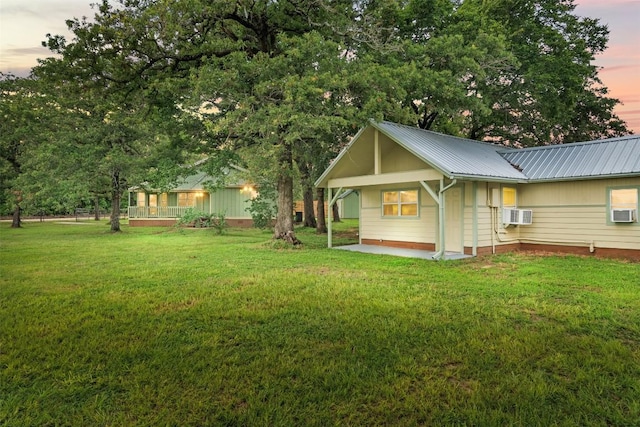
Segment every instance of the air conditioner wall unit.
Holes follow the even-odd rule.
[[[636,209],[611,209],[611,221],[618,223],[629,223],[637,221],[637,214]]]
[[[532,225],[532,210],[524,209],[503,209],[503,223],[507,225]]]

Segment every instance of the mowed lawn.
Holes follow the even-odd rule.
[[[271,243],[269,231],[230,229],[223,237],[210,230],[123,227],[123,233],[111,234],[104,222],[82,224],[28,223],[19,231],[0,225],[0,426],[334,426],[413,425],[640,426],[640,263],[567,256],[507,255],[461,261],[437,262],[325,249],[327,237],[300,230],[303,249],[285,249]],[[346,242],[353,223],[340,224],[338,242]]]

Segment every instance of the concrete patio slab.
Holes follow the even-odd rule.
[[[355,244],[351,245],[339,246],[333,248],[337,249],[365,253],[387,255],[432,260],[436,252],[423,250],[398,248],[384,246],[372,245]],[[470,258],[473,256],[452,252],[446,252],[443,258],[445,260],[456,260]]]

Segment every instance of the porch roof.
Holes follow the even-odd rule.
[[[339,169],[340,162],[351,157],[354,144],[366,134],[365,130],[374,128],[449,179],[483,180],[505,182],[517,182],[558,181],[567,180],[640,176],[640,135],[567,144],[517,149],[442,134],[417,128],[384,121],[379,123],[371,121],[369,126],[364,128],[357,134],[316,182],[316,186],[327,186],[333,177],[332,172]]]
[[[402,147],[422,161],[429,165],[447,179],[461,179],[484,180],[511,182],[526,182],[527,178],[524,174],[513,166],[497,152],[503,147],[496,145],[442,134],[413,127],[387,122],[378,123],[371,121],[370,126],[377,130]],[[353,146],[365,133],[366,127],[357,134],[316,182],[315,186],[326,186],[332,177],[332,172],[343,158],[349,159]]]
[[[503,147],[493,144],[471,140],[389,122],[372,123],[373,126],[412,153],[438,170],[450,179],[459,178],[494,178],[513,181],[526,181],[527,177],[508,162],[497,152]]]

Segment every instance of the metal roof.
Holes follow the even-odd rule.
[[[238,175],[238,172],[246,172],[246,169],[240,167],[235,165],[231,165],[223,170],[224,178],[220,177],[213,177],[204,172],[197,172],[192,175],[179,177],[175,185],[168,190],[170,192],[202,191],[215,184],[218,184],[223,178],[223,188],[236,188],[244,186],[247,182]],[[152,191],[159,192],[160,190],[156,188],[150,188],[148,182],[144,182],[139,185],[130,187],[128,191],[137,191],[142,189],[146,191]]]
[[[578,143],[518,149],[503,149],[498,152],[515,167],[522,171],[531,181],[559,180],[635,176],[640,176],[640,135],[633,135],[624,137]]]
[[[449,178],[473,178],[496,179],[514,181],[527,181],[527,176],[514,167],[497,152],[504,147],[491,144],[442,134],[413,127],[388,122],[372,123],[373,126],[419,158],[431,165]]]
[[[598,178],[640,176],[640,135],[576,143],[517,149],[446,135],[413,127],[387,122],[371,122],[369,124],[420,159],[429,164],[448,178],[518,182],[553,181]],[[315,185],[320,185],[330,175],[331,171],[349,149],[362,136],[363,128],[358,133],[317,181]]]

